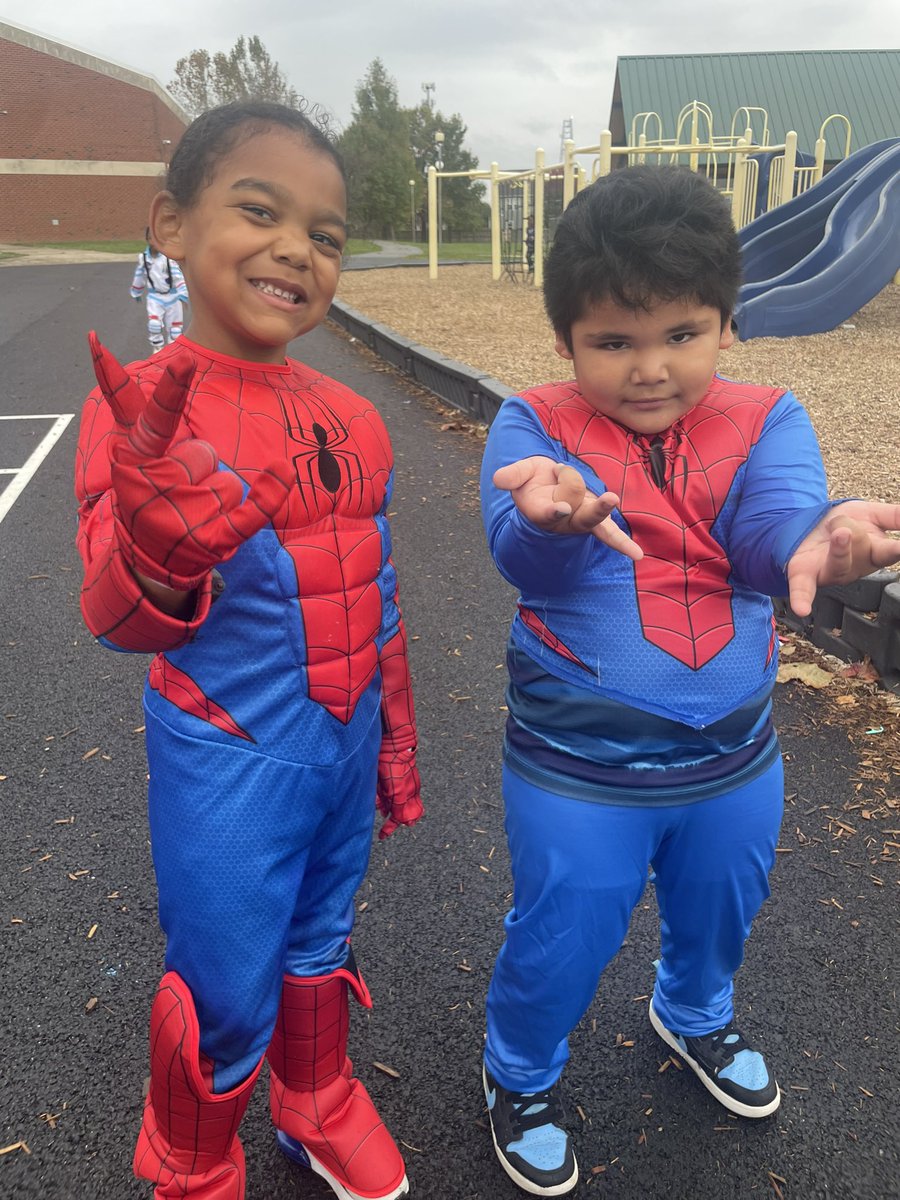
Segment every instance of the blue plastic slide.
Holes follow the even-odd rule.
[[[734,317],[740,339],[809,335],[833,329],[863,307],[889,283],[900,268],[900,137],[873,143],[841,162],[811,189],[762,215],[740,231],[744,264],[744,279]]]

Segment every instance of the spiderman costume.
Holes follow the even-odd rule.
[[[368,864],[374,799],[385,816],[380,837],[420,816],[415,723],[387,516],[394,467],[387,432],[374,407],[348,389],[293,360],[277,366],[231,359],[182,338],[149,361],[123,370],[94,342],[99,387],[84,406],[76,470],[80,516],[78,541],[86,572],[81,604],[89,629],[111,648],[155,652],[145,687],[151,837],[166,948],[166,972],[152,1010],[152,1081],[135,1159],[135,1173],[156,1183],[156,1196],[235,1200],[244,1195],[244,1168],[237,1128],[265,1054],[270,1058],[272,1115],[286,1142],[343,1197],[396,1197],[408,1190],[401,1158],[346,1056],[348,991],[372,1004],[348,948],[355,895]],[[141,592],[134,571],[171,587],[196,591],[196,609],[185,618],[163,613]],[[151,506],[170,506],[176,529],[164,547],[154,546],[142,522]],[[215,482],[200,514],[191,489],[199,475]],[[185,350],[193,361],[193,376],[183,370]]]
[[[509,682],[503,787],[516,893],[488,996],[485,1065],[502,1088],[529,1095],[554,1086],[568,1057],[567,1037],[592,1000],[603,969],[620,947],[652,863],[660,911],[662,948],[652,1006],[664,1026],[698,1037],[725,1026],[733,1015],[733,980],[753,918],[766,896],[782,809],[782,770],[769,699],[778,663],[770,595],[786,594],[785,566],[795,548],[830,508],[820,454],[808,417],[791,393],[715,378],[700,401],[661,434],[641,435],[596,410],[573,383],[543,386],[506,400],[489,433],[482,473],[482,502],[489,547],[501,574],[521,591],[508,649]],[[636,562],[588,535],[549,533],[526,520],[509,492],[492,484],[496,469],[534,456],[575,467],[595,496],[611,490],[621,498],[612,518],[645,552]]]

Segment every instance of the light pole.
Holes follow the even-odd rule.
[[[435,170],[440,173],[443,169],[442,152],[445,135],[442,130],[437,129],[434,134],[435,162]],[[441,199],[441,181],[438,177],[437,184],[437,200],[438,242],[442,244],[442,222]]]
[[[415,212],[415,179],[409,179],[411,214],[411,225],[412,239],[414,243],[417,242]]]

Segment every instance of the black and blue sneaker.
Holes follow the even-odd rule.
[[[571,1191],[577,1183],[578,1171],[570,1135],[562,1126],[564,1115],[557,1084],[544,1091],[528,1094],[514,1092],[501,1087],[484,1066],[483,1080],[495,1149],[500,1162],[506,1172],[517,1185],[530,1194],[542,1196],[559,1196]]]
[[[763,1118],[773,1113],[780,1105],[780,1091],[766,1064],[762,1054],[752,1048],[733,1022],[718,1030],[701,1037],[686,1036],[667,1029],[658,1016],[651,1001],[649,1012],[651,1024],[663,1041],[683,1058],[711,1094],[731,1112],[747,1118]]]

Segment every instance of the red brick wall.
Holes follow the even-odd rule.
[[[162,162],[169,156],[185,125],[153,92],[5,39],[0,39],[0,110],[0,158]],[[0,241],[15,242],[131,238],[142,237],[149,202],[159,183],[154,177],[93,176],[0,174]]]
[[[120,239],[139,240],[143,238],[150,202],[159,185],[153,177],[99,177],[48,175],[0,175],[0,243],[50,243],[91,240],[99,241]],[[54,227],[53,219],[60,223]]]

